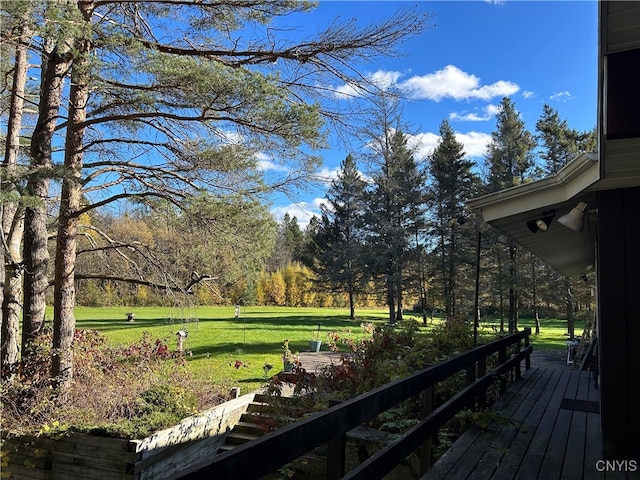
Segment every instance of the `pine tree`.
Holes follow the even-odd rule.
[[[364,266],[362,261],[363,247],[363,230],[364,194],[366,183],[357,169],[357,164],[349,154],[341,164],[339,173],[326,194],[327,204],[321,206],[322,217],[316,225],[311,245],[316,259],[314,268],[319,284],[332,286],[331,290],[346,293],[348,297],[351,319],[355,318],[356,295],[361,292],[366,282]]]
[[[440,262],[445,310],[448,318],[456,314],[456,289],[457,267],[461,254],[458,242],[457,233],[464,221],[465,214],[464,209],[465,202],[471,197],[474,186],[477,182],[471,169],[475,163],[465,158],[464,145],[456,140],[454,132],[446,119],[440,125],[440,139],[436,148],[430,158],[429,171],[432,180],[431,187],[431,201],[436,231],[439,239]]]
[[[530,170],[533,165],[533,150],[535,146],[535,141],[532,135],[526,130],[524,122],[520,117],[513,102],[506,96],[501,103],[497,119],[496,129],[492,134],[492,138],[489,144],[486,159],[489,169],[489,175],[487,188],[489,192],[496,192],[519,184],[525,181]]]
[[[47,44],[49,36],[60,34],[60,47],[67,47],[69,85],[65,119],[57,116],[55,128],[64,138],[64,160],[56,238],[54,296],[54,357],[52,374],[63,392],[72,379],[71,345],[75,323],[74,313],[77,239],[81,226],[79,219],[92,210],[116,202],[145,202],[162,197],[179,208],[184,201],[204,189],[221,197],[231,192],[252,196],[274,188],[283,190],[301,185],[320,162],[313,152],[324,145],[325,131],[323,121],[339,118],[322,100],[325,81],[337,79],[367,88],[365,77],[354,70],[353,59],[392,52],[399,42],[420,32],[425,26],[424,19],[407,9],[374,26],[359,28],[353,23],[336,23],[301,44],[279,35],[264,34],[270,21],[289,14],[309,10],[314,6],[309,2],[263,1],[180,2],[161,0],[150,2],[115,1],[111,2],[46,2],[58,10],[50,29],[46,28],[28,45],[38,46]],[[287,176],[275,178],[262,175],[257,156],[259,152],[288,163]],[[49,22],[40,10],[32,16],[33,24]],[[87,197],[87,190],[102,191]],[[48,147],[44,143],[31,148]]]
[[[389,311],[389,323],[393,324],[402,320],[403,300],[405,288],[405,273],[411,262],[415,261],[419,246],[413,242],[415,233],[424,223],[427,196],[425,191],[426,173],[420,170],[408,145],[407,137],[399,128],[385,131],[385,141],[380,144],[382,148],[377,151],[380,161],[380,170],[373,175],[373,185],[368,194],[366,223],[368,230],[368,252],[370,256],[370,268],[372,273],[382,278],[385,288],[386,301]]]
[[[544,174],[551,175],[556,173],[574,158],[581,153],[587,151],[595,151],[595,136],[594,132],[580,132],[574,129],[569,128],[566,121],[561,119],[557,111],[545,103],[543,110],[543,114],[536,124],[536,130],[539,132],[537,137],[542,148],[540,155],[544,163]]]
[[[565,120],[561,120],[557,111],[545,103],[543,110],[543,114],[536,124],[536,128],[538,132],[538,139],[542,148],[541,157],[544,162],[544,174],[553,175],[578,155],[586,151],[595,151],[597,146],[595,129],[589,132],[581,132],[570,128]],[[567,313],[569,321],[569,332],[573,338],[573,312],[574,308],[572,295],[567,294]],[[571,279],[564,276],[565,290],[570,293]],[[539,323],[536,318],[536,331],[539,332]],[[539,287],[534,283],[534,291]]]
[[[489,176],[487,180],[487,191],[492,192],[499,191],[522,183],[527,180],[529,172],[533,165],[533,151],[535,144],[533,136],[526,130],[524,122],[520,117],[513,103],[509,98],[505,97],[502,101],[500,111],[497,116],[496,130],[492,134],[492,139],[489,145],[486,159],[489,169]],[[510,334],[517,330],[519,312],[518,308],[519,296],[518,257],[518,248],[513,240],[507,239],[506,243],[509,261],[508,267],[509,299],[509,321],[508,326]],[[494,247],[500,248],[500,242],[495,242]]]

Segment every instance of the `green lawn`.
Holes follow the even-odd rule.
[[[555,350],[566,351],[567,347],[566,342],[568,339],[567,319],[540,319],[541,326],[539,335],[535,335],[535,323],[533,319],[524,318],[519,320],[518,327],[520,330],[527,327],[531,328],[532,333],[531,338],[531,343],[535,349],[544,350]],[[499,327],[499,320],[497,321],[483,322],[480,327],[485,331],[492,331],[492,327]],[[575,320],[574,335],[581,335],[584,328],[584,321]]]
[[[283,341],[288,338],[293,353],[308,350],[308,341],[316,336],[317,325],[321,323],[320,339],[323,343],[323,350],[327,349],[327,332],[337,331],[342,335],[363,336],[359,325],[363,322],[384,322],[386,311],[382,310],[362,310],[358,312],[358,320],[349,321],[347,309],[264,307],[249,307],[241,309],[239,318],[234,318],[234,307],[206,307],[179,309],[152,307],[76,308],[77,328],[99,330],[114,344],[128,344],[141,339],[144,332],[148,332],[153,339],[163,339],[172,351],[177,347],[176,333],[180,330],[187,330],[188,336],[184,342],[184,350],[193,353],[187,358],[190,366],[196,374],[217,383],[227,382],[238,383],[243,393],[259,388],[265,381],[263,366],[267,362],[273,365],[272,375],[282,369],[281,357]],[[135,312],[135,322],[129,322],[125,317],[128,312]]]
[[[247,307],[241,309],[239,318],[234,318],[234,306],[224,307],[173,308],[151,307],[76,308],[77,328],[99,330],[114,344],[129,344],[141,339],[144,332],[148,332],[153,339],[163,339],[173,351],[177,346],[176,333],[181,329],[189,332],[184,344],[184,349],[193,353],[188,358],[189,365],[197,375],[216,383],[228,382],[239,385],[243,393],[259,388],[265,381],[263,366],[267,362],[273,365],[272,375],[282,369],[281,356],[283,340],[289,339],[291,351],[298,352],[308,350],[308,341],[314,338],[318,323],[322,323],[320,337],[323,342],[323,350],[327,349],[327,333],[332,331],[358,338],[363,335],[359,325],[363,322],[385,323],[387,313],[385,309],[357,310],[358,320],[349,321],[347,309],[317,308]],[[543,319],[540,336],[532,335],[532,345],[538,349],[566,350],[566,320]],[[482,322],[481,331],[491,332],[498,322]],[[534,328],[533,321],[529,319],[522,319],[519,326]],[[128,312],[135,312],[135,322],[129,322],[125,317]],[[576,334],[582,333],[583,323],[576,322]],[[437,318],[429,322],[430,326],[441,321]]]

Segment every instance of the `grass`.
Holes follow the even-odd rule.
[[[530,338],[531,344],[536,350],[552,350],[567,351],[566,341],[568,340],[567,319],[540,319],[541,326],[539,335],[535,335],[535,324],[534,319],[529,318],[519,319],[518,328],[522,329],[527,327],[531,328],[532,334]],[[499,328],[499,319],[494,321],[482,322],[480,327],[487,331],[491,331],[493,327]],[[575,335],[581,335],[584,328],[584,321],[575,320]]]
[[[281,358],[283,341],[288,338],[292,352],[309,351],[309,339],[315,339],[318,323],[322,324],[319,339],[323,341],[322,349],[326,350],[328,332],[337,331],[343,336],[362,337],[360,323],[365,322],[384,322],[386,311],[382,310],[362,310],[358,312],[358,319],[354,321],[348,319],[348,311],[344,309],[314,308],[254,307],[241,308],[239,319],[234,317],[234,306],[226,307],[203,307],[184,309],[153,307],[76,308],[76,328],[100,330],[112,344],[128,344],[142,338],[143,332],[148,332],[152,338],[164,340],[172,351],[177,347],[177,331],[186,329],[188,336],[184,342],[184,350],[192,353],[187,358],[190,368],[199,376],[216,383],[230,383],[240,385],[242,394],[257,389],[265,383],[265,373],[263,367],[266,362],[273,365],[270,376],[282,370]],[[125,317],[128,312],[135,312],[135,322],[129,322]]]
[[[308,341],[315,338],[318,323],[322,324],[320,338],[323,342],[322,351],[327,349],[327,333],[333,331],[356,338],[363,336],[360,326],[362,322],[385,323],[387,312],[383,309],[361,309],[357,311],[358,318],[354,321],[348,319],[348,311],[344,309],[322,308],[250,307],[241,308],[239,318],[234,318],[234,306],[222,307],[169,308],[161,307],[150,307],[76,308],[77,328],[100,330],[112,344],[129,344],[141,339],[144,332],[149,332],[152,338],[164,340],[172,351],[177,345],[176,333],[180,330],[189,331],[184,343],[184,350],[192,353],[187,357],[190,368],[200,377],[218,384],[227,383],[240,386],[242,394],[261,387],[265,381],[264,363],[274,365],[269,375],[279,372],[282,367],[281,357],[283,340],[288,339],[293,353],[308,350]],[[566,320],[541,319],[541,335],[531,337],[534,348],[544,350],[566,350],[567,330]],[[493,327],[499,326],[499,321],[481,322],[481,330],[491,332]],[[533,319],[522,319],[518,327],[534,327]],[[129,322],[125,316],[129,312],[135,313],[135,322]],[[577,321],[575,330],[577,335],[582,332],[583,324]],[[428,324],[440,323],[440,319],[436,318]]]

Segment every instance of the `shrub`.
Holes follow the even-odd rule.
[[[441,325],[427,329],[415,320],[407,320],[399,323],[394,327],[383,325],[362,324],[361,328],[371,336],[355,341],[348,333],[328,332],[329,348],[334,351],[344,350],[342,362],[325,366],[316,375],[311,376],[302,368],[298,368],[296,375],[296,393],[305,398],[298,401],[307,408],[300,411],[312,412],[328,406],[330,399],[348,399],[462,353],[473,346],[473,325],[459,318],[454,318]],[[415,398],[406,401],[369,422],[369,426],[390,432],[394,435],[399,435],[415,424],[422,415],[421,399]],[[463,371],[437,385],[436,407],[449,399],[466,385],[466,373]],[[463,428],[458,419],[442,429],[442,441],[446,443],[457,437]],[[268,390],[273,396],[273,403],[278,405],[283,379],[274,376]]]
[[[60,429],[110,435],[120,437],[144,437],[156,430],[176,424],[183,418],[227,400],[229,389],[222,385],[215,386],[196,380],[188,370],[183,356],[170,352],[163,339],[152,339],[146,332],[139,341],[130,345],[110,346],[99,332],[90,330],[76,330],[73,343],[74,365],[73,382],[65,403],[54,402],[53,384],[50,378],[51,335],[42,335],[34,345],[33,354],[27,357],[16,377],[3,383],[1,391],[3,430],[18,433],[56,433],[49,427],[55,424]]]

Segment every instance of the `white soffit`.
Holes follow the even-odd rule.
[[[484,220],[488,222],[534,210],[544,209],[550,206],[565,202],[587,190],[600,179],[600,170],[597,155],[592,153],[584,153],[577,157],[563,168],[555,175],[536,181],[520,185],[468,201],[468,205],[475,210],[481,210]]]

